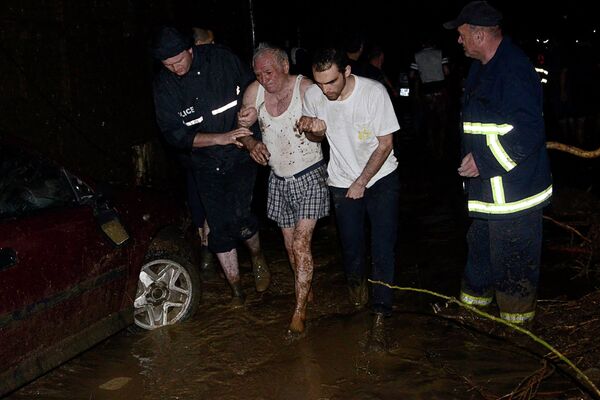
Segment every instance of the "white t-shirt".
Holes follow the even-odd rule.
[[[355,86],[349,97],[343,100],[329,101],[316,84],[309,87],[306,92],[303,107],[303,115],[318,118],[325,121],[327,127],[326,135],[330,148],[330,160],[328,164],[328,185],[347,189],[359,176],[363,171],[369,159],[379,143],[377,136],[384,136],[400,129],[390,98],[384,86],[378,82],[367,78],[354,76]],[[398,163],[392,151],[379,171],[372,178],[366,186],[370,187],[379,180],[395,170]]]
[[[415,54],[415,62],[411,64],[411,68],[419,72],[421,81],[425,83],[444,81],[445,77],[443,69],[443,65],[448,64],[448,59],[442,55],[441,50],[433,48],[425,48]]]

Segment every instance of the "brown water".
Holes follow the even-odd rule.
[[[307,331],[303,338],[291,340],[284,334],[294,306],[293,278],[276,231],[265,235],[264,240],[273,271],[273,286],[261,296],[253,290],[249,263],[243,262],[243,281],[249,299],[244,309],[232,309],[228,306],[229,292],[224,280],[205,285],[204,301],[195,317],[186,323],[150,332],[124,331],[10,396],[10,400],[31,399],[292,399],[467,399],[498,398],[512,391],[520,381],[540,367],[539,357],[505,340],[491,337],[435,315],[430,310],[429,303],[436,300],[425,295],[398,292],[394,316],[389,319],[386,329],[390,351],[385,354],[370,353],[364,349],[372,318],[367,311],[355,312],[347,302],[344,281],[335,249],[332,226],[325,224],[319,228],[315,237],[316,270],[314,283],[315,299],[309,306]],[[438,248],[431,252],[433,258],[445,257],[448,263],[453,259],[440,249],[456,248],[454,242],[437,238]],[[569,380],[556,374],[545,384],[560,392],[573,386]],[[400,277],[406,281],[428,279],[418,265],[412,265]]]
[[[249,299],[243,309],[230,309],[229,290],[223,279],[204,285],[203,302],[194,318],[182,324],[150,332],[123,331],[10,396],[10,400],[37,399],[128,399],[135,400],[192,399],[315,399],[496,399],[509,394],[541,366],[540,352],[530,350],[527,344],[488,335],[433,314],[430,303],[440,300],[432,296],[410,292],[396,292],[394,315],[387,321],[386,332],[390,350],[384,354],[370,353],[365,348],[371,317],[367,311],[356,312],[349,304],[332,220],[327,219],[318,224],[313,243],[316,267],[313,283],[314,302],[308,305],[307,331],[302,339],[290,340],[285,334],[294,306],[293,274],[288,264],[280,234],[276,228],[269,227],[262,232],[262,241],[273,273],[273,282],[268,291],[260,295],[254,291],[250,263],[242,257],[242,282]],[[461,214],[462,203],[454,182],[443,177],[436,183],[413,175],[409,185],[403,188],[401,231],[398,250],[397,285],[429,289],[456,296],[464,261],[464,220]],[[541,383],[536,399],[587,399],[576,387],[576,383],[559,370]]]

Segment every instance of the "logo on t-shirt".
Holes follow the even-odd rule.
[[[365,127],[360,130],[359,129],[358,136],[359,141],[363,141],[373,136],[373,134],[369,129]]]

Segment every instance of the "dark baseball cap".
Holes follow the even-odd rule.
[[[162,61],[177,55],[183,51],[192,47],[192,37],[184,35],[175,28],[166,26],[159,29],[155,35],[151,50],[153,57]]]
[[[455,29],[464,24],[468,24],[478,26],[495,26],[499,24],[502,19],[502,14],[488,3],[487,1],[473,1],[465,5],[456,19],[449,21],[443,24],[444,28],[449,29]]]

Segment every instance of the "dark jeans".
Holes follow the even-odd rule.
[[[209,227],[208,246],[211,251],[217,253],[227,252],[237,247],[239,242],[251,238],[258,230],[258,220],[251,210],[252,198],[257,169],[253,160],[236,164],[227,168],[217,167],[194,168],[193,174],[196,185],[206,216]]]
[[[347,188],[330,187],[334,205],[339,237],[341,241],[344,267],[348,284],[352,286],[359,285],[361,281],[367,277],[366,258],[367,229],[366,220],[370,221],[370,242],[372,262],[371,279],[394,284],[395,258],[395,248],[397,236],[399,213],[399,177],[396,170],[378,181],[371,187],[365,190],[364,198],[358,199],[346,198]],[[391,315],[393,295],[392,289],[376,284],[372,291],[372,303],[373,311],[383,313],[387,315]]]

